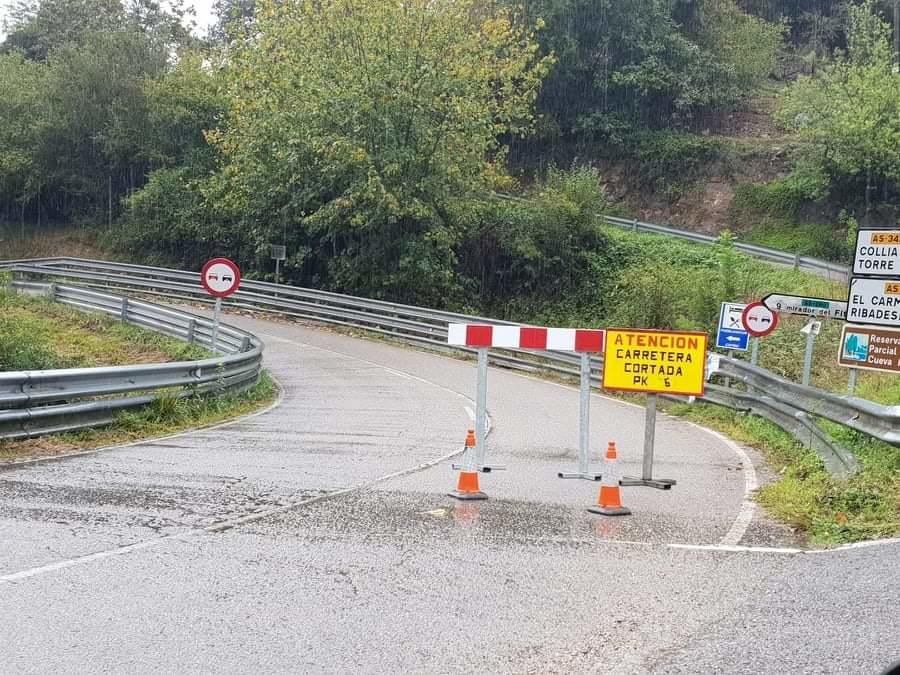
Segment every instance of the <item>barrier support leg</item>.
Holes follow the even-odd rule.
[[[627,477],[620,480],[619,484],[623,486],[644,486],[667,490],[677,483],[672,479],[656,479],[652,478],[655,437],[657,398],[656,394],[647,394],[646,409],[645,432],[642,474],[641,478]]]
[[[578,472],[558,472],[559,478],[568,479],[582,479],[596,481],[601,480],[601,474],[590,472],[590,389],[591,385],[590,372],[590,353],[581,353],[580,385],[579,441],[578,460]]]
[[[488,433],[487,422],[487,387],[488,365],[488,348],[478,348],[478,356],[476,394],[476,413],[475,425],[476,445],[474,454],[475,462],[475,470],[486,473],[496,470],[503,470],[505,466],[485,464],[487,449],[487,437]],[[462,466],[454,464],[453,469],[462,469]]]

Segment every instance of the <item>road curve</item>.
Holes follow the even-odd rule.
[[[596,483],[558,480],[555,472],[574,466],[578,396],[572,389],[492,368],[488,401],[493,424],[489,460],[509,468],[481,478],[490,502],[460,505],[444,495],[454,485],[448,457],[459,450],[472,413],[473,364],[290,324],[231,317],[266,341],[266,364],[285,389],[281,405],[260,415],[226,426],[64,460],[0,470],[0,599],[0,672],[442,672],[577,673],[712,672],[877,672],[899,655],[897,544],[813,554],[722,551],[717,544],[762,544],[780,532],[746,506],[752,468],[736,445],[685,422],[662,417],[658,428],[657,475],[679,480],[671,491],[625,488],[630,518],[604,519],[583,511],[596,498]],[[643,409],[597,396],[591,401],[594,447],[616,439],[628,473],[639,472]]]

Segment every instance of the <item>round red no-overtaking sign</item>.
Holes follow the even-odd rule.
[[[758,301],[747,305],[743,311],[741,319],[743,327],[751,336],[758,337],[762,337],[768,335],[774,331],[778,324],[778,314],[766,307],[762,302]]]
[[[201,274],[201,282],[205,290],[211,295],[218,298],[228,297],[238,290],[241,278],[240,271],[237,265],[232,261],[226,258],[214,258],[204,264]]]

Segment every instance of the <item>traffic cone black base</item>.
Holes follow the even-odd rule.
[[[599,506],[592,506],[587,508],[587,512],[609,516],[618,516],[631,515],[632,512],[627,507],[605,507],[597,505]]]

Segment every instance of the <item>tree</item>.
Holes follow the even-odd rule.
[[[687,123],[700,111],[725,108],[749,93],[771,71],[781,40],[781,27],[743,13],[732,0],[633,0],[627,3],[610,0],[529,0],[523,8],[527,16],[545,18],[548,28],[539,35],[545,50],[558,54],[559,63],[547,81],[540,98],[539,109],[555,121],[562,132],[577,130],[608,135],[610,131],[627,125]],[[518,0],[507,0],[509,5],[515,6]]]
[[[213,12],[216,18],[215,23],[210,27],[208,39],[215,44],[226,44],[235,39],[248,36],[251,25],[254,17],[256,4],[255,0],[215,0],[213,7]]]
[[[184,15],[176,1],[166,10],[153,0],[54,0],[26,1],[14,11],[11,33],[0,49],[6,55],[0,70],[9,75],[3,134],[11,134],[0,172],[0,208],[8,213],[15,204],[24,220],[27,206],[38,216],[45,212],[59,221],[98,216],[102,211],[108,220],[117,209],[119,197],[142,185],[153,156],[146,139],[152,127],[143,82],[166,72],[177,49],[192,43],[182,22]]]
[[[38,65],[27,61],[19,54],[0,55],[0,120],[4,120],[0,127],[0,214],[6,211],[8,217],[12,218],[14,209],[18,201],[18,219],[24,222],[26,206],[33,197],[39,184],[39,174],[36,170],[33,149],[37,141],[42,126],[43,108],[42,94],[44,87],[45,71]]]
[[[459,235],[446,215],[452,201],[488,189],[501,170],[502,149],[496,139],[503,133],[524,134],[532,125],[532,106],[551,59],[539,56],[534,36],[504,11],[486,15],[476,0],[433,2],[429,0],[335,0],[331,2],[264,3],[258,6],[254,34],[235,43],[225,74],[229,110],[224,128],[209,135],[223,155],[226,165],[209,190],[258,229],[261,246],[272,223],[289,222],[295,246],[312,252],[302,263],[310,274],[346,289],[365,289],[397,297],[430,278],[436,298],[455,285],[453,246]]]
[[[781,99],[778,117],[784,125],[796,131],[807,143],[803,148],[803,159],[820,168],[837,184],[864,181],[866,206],[870,208],[872,192],[877,182],[900,181],[900,75],[893,70],[889,26],[877,15],[874,1],[868,0],[859,6],[851,8],[847,52],[840,55],[836,62],[817,76],[801,78]]]

